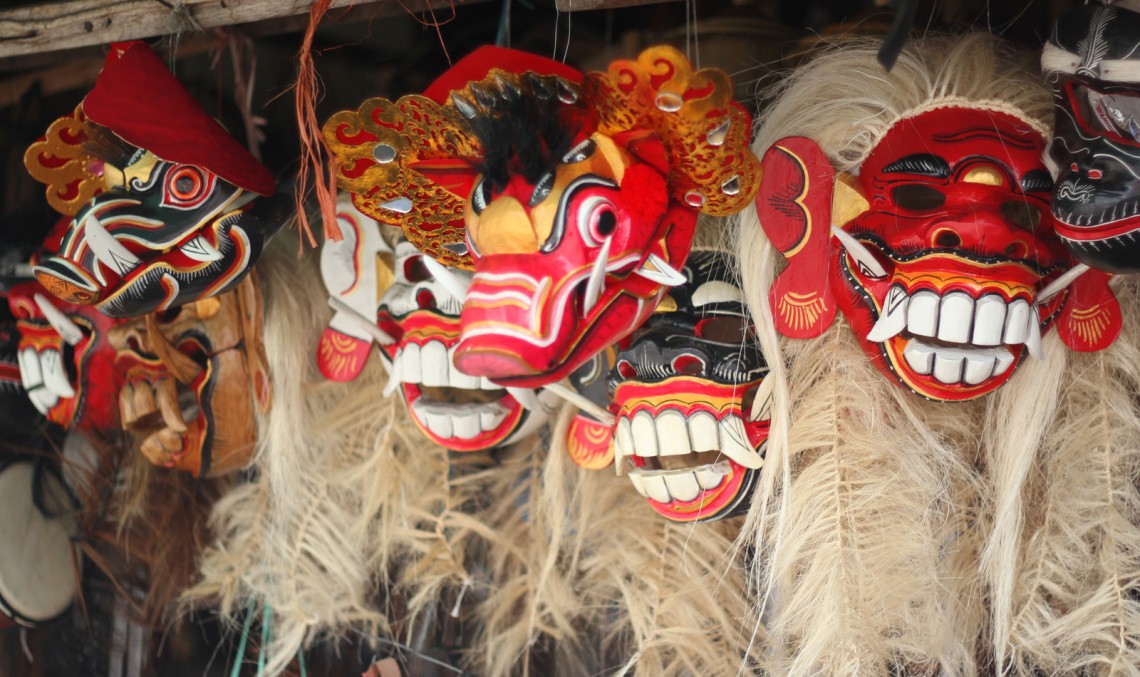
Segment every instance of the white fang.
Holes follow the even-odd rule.
[[[97,259],[121,275],[126,274],[141,263],[140,259],[131,252],[108,232],[103,228],[96,215],[92,214],[86,218],[84,224],[86,241]]]

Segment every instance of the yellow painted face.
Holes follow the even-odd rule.
[[[495,195],[490,183],[481,178],[477,181],[467,202],[465,221],[469,239],[480,256],[496,254],[531,253],[538,252],[555,230],[565,190],[579,178],[590,174],[620,185],[631,158],[606,135],[596,132],[589,137],[591,152],[571,151],[552,173],[535,184],[530,184],[520,177],[514,177],[502,192]]]
[[[146,185],[159,161],[159,158],[149,151],[145,151],[124,168],[120,168],[108,163],[104,165],[103,174],[104,186],[106,190],[118,188],[128,188],[134,185]]]

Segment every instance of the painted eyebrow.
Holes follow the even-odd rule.
[[[1020,186],[1023,192],[1047,192],[1053,190],[1053,181],[1051,176],[1047,170],[1040,169],[1027,172],[1020,182]]]
[[[950,176],[950,165],[943,159],[933,154],[913,154],[904,157],[884,167],[883,173],[902,173],[926,176],[937,178],[946,178]]]

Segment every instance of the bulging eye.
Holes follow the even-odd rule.
[[[415,255],[406,259],[403,263],[403,274],[406,281],[410,283],[417,283],[426,281],[431,279],[431,274],[423,260],[423,255]]]
[[[578,211],[578,224],[581,235],[588,246],[598,247],[615,232],[617,225],[617,208],[609,199],[601,196],[591,196],[583,200]]]
[[[893,202],[900,207],[912,211],[930,211],[942,207],[945,202],[946,197],[941,191],[929,185],[917,183],[897,186],[891,192]]]
[[[178,165],[168,171],[165,182],[163,200],[164,205],[185,209],[195,207],[205,201],[212,187],[212,181],[205,171],[198,167],[190,165]]]
[[[487,207],[492,198],[491,189],[491,185],[481,176],[472,191],[471,198],[472,209],[476,215],[480,215]]]

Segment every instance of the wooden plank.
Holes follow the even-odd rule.
[[[314,0],[62,0],[0,11],[0,58],[68,49],[134,39],[142,39],[179,33],[188,34],[212,28],[308,13]],[[438,0],[333,0],[330,8],[376,4],[389,5],[392,12],[418,12],[450,3]],[[469,4],[474,0],[452,0],[455,5]]]
[[[126,40],[151,38],[179,33],[187,34],[211,28],[246,23],[307,13],[314,0],[58,0],[0,11],[0,60],[15,56],[65,50]],[[389,12],[422,12],[442,6],[472,4],[479,0],[332,0],[331,8],[368,5],[386,5]],[[614,8],[677,0],[554,0],[559,11],[571,11]]]

